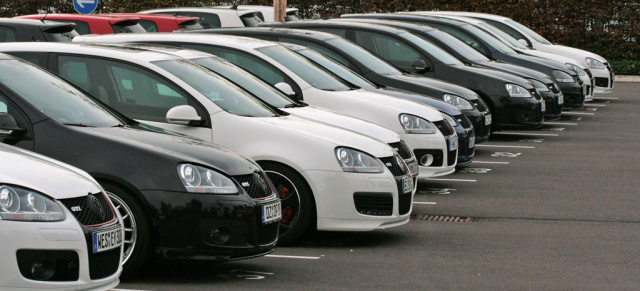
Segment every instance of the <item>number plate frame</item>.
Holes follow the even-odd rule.
[[[268,224],[279,221],[281,218],[281,203],[282,202],[278,201],[277,202],[268,204],[265,204],[261,205],[261,222],[264,224]]]
[[[122,228],[113,229],[99,232],[92,232],[92,239],[93,253],[98,253],[106,251],[120,247],[123,243],[123,232]]]

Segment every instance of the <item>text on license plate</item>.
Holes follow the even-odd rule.
[[[404,178],[403,179],[403,194],[406,193],[410,193],[413,191],[414,187],[413,179],[410,177],[406,177]]]
[[[543,99],[540,104],[541,104],[541,112],[545,112],[546,110],[546,103]]]
[[[475,146],[475,136],[473,136],[469,137],[468,149],[469,148],[474,148]]]
[[[123,237],[122,228],[101,232],[93,232],[93,253],[96,253],[116,248],[121,246],[123,242]]]
[[[449,139],[449,151],[453,151],[457,149],[458,149],[458,140],[456,136],[455,138],[453,138]]]
[[[486,114],[488,115],[485,115],[485,125],[490,125],[492,122],[492,116],[490,114]]]
[[[266,224],[271,222],[278,221],[281,219],[281,203],[279,202],[278,202],[270,204],[264,205],[261,206],[261,217],[262,223]]]

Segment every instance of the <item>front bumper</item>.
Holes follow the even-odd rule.
[[[449,146],[451,142],[451,137],[444,137],[440,134],[413,134],[399,133],[401,137],[409,146],[413,151],[419,166],[419,178],[437,177],[454,173],[458,155],[457,150],[450,150]]]
[[[473,127],[464,128],[458,124],[455,128],[458,138],[459,143],[458,148],[458,156],[457,165],[461,165],[470,163],[473,161],[473,157],[475,153],[475,132]]]
[[[491,100],[500,100],[500,104],[496,104],[496,113],[494,116],[495,121],[494,126],[498,129],[516,128],[521,129],[532,129],[539,128],[543,126],[545,110],[541,100],[537,93],[532,90],[530,93],[535,97],[531,98],[516,98],[508,96],[493,96]]]
[[[595,82],[594,93],[608,93],[613,92],[615,77],[615,73],[611,67],[608,63],[604,63],[606,68],[602,69],[589,69],[593,77]]]
[[[583,85],[576,83],[557,83],[560,90],[564,96],[564,103],[562,109],[567,110],[582,108],[584,106],[585,98],[584,90]]]
[[[272,252],[275,248],[278,236],[279,220],[266,224],[261,223],[261,206],[277,202],[278,198],[274,195],[262,200],[252,199],[242,191],[238,194],[226,195],[200,194],[184,192],[172,192],[156,190],[146,190],[142,192],[148,202],[153,225],[152,233],[154,240],[156,254],[167,259],[191,259],[224,261],[256,257]],[[228,234],[229,238],[226,242],[216,241],[216,235],[221,233]]]
[[[561,116],[562,110],[564,102],[564,97],[563,93],[551,91],[540,92],[541,96],[545,102],[545,112],[544,116],[545,120],[558,120]]]
[[[402,186],[396,178],[387,170],[382,173],[375,174],[338,172],[321,170],[307,170],[301,172],[314,193],[317,211],[317,229],[323,231],[369,231],[402,225],[408,223],[411,211],[414,191],[407,193],[402,193],[398,189]]]
[[[0,259],[3,263],[0,270],[3,274],[0,278],[0,289],[40,290],[49,289],[61,290],[110,289],[116,287],[119,283],[119,278],[122,268],[120,264],[122,253],[121,247],[95,254],[92,250],[91,233],[113,228],[122,227],[118,221],[101,227],[89,228],[82,227],[70,212],[66,211],[66,220],[59,222],[28,222],[0,221],[0,234],[3,238]],[[53,278],[59,281],[44,281],[25,278],[20,269],[21,263],[25,272],[30,270],[29,266],[25,266],[27,260],[48,260],[56,262]],[[107,267],[110,274],[99,279],[91,279],[93,269]],[[18,251],[29,253],[28,259],[21,255],[17,255]],[[98,262],[94,257],[100,260],[105,259],[109,266],[104,266],[105,261]]]
[[[463,114],[468,118],[474,127],[476,139],[475,142],[480,143],[488,141],[491,132],[491,128],[493,123],[493,117],[485,103],[480,99],[478,99],[470,102],[477,108],[472,110],[462,110]]]

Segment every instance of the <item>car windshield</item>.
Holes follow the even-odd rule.
[[[380,58],[374,55],[365,49],[358,45],[348,41],[342,38],[335,38],[327,41],[326,43],[338,49],[346,54],[350,56],[365,66],[371,71],[375,72],[382,75],[398,75],[402,74],[400,71]]]
[[[514,48],[520,49],[523,50],[529,50],[529,48],[524,45],[503,31],[494,26],[484,22],[479,24],[482,28],[497,36],[503,41],[504,41],[509,45]]]
[[[112,127],[125,123],[105,108],[65,81],[29,63],[19,60],[0,61],[0,83],[14,91],[33,106],[53,120],[66,125],[88,127]]]
[[[430,30],[429,35],[436,39],[437,39],[456,52],[461,55],[472,61],[483,62],[489,61],[489,59],[485,56],[465,43],[461,40],[447,33],[440,30]]]
[[[175,60],[169,60],[155,61],[154,64],[162,68],[172,74],[178,77],[200,93],[212,101],[222,109],[235,115],[257,117],[268,117],[277,116],[276,112],[244,90],[216,74],[210,70],[187,60]]]
[[[418,46],[427,52],[442,63],[452,65],[462,65],[462,62],[441,48],[431,42],[424,39],[413,34],[408,32],[403,33],[397,34],[404,39]]]
[[[493,36],[477,27],[469,24],[465,24],[464,27],[468,33],[473,34],[476,38],[481,39],[487,43],[494,49],[503,53],[508,54],[516,54],[516,52],[508,46]]]
[[[201,65],[215,72],[230,81],[236,84],[270,105],[279,108],[283,108],[293,106],[291,105],[296,103],[276,89],[250,73],[241,69],[229,62],[213,57],[202,57],[190,60]]]
[[[542,44],[552,45],[551,44],[551,43],[543,37],[537,33],[525,26],[519,23],[512,20],[506,20],[506,22],[515,27],[526,33],[528,35],[533,38],[538,42]]]
[[[303,56],[335,74],[341,78],[352,84],[361,88],[373,89],[378,87],[364,78],[338,62],[310,49],[302,49],[295,52]]]
[[[351,89],[345,82],[336,76],[301,56],[292,52],[281,46],[276,45],[259,48],[256,50],[278,62],[301,78],[315,88],[328,91],[346,91]]]

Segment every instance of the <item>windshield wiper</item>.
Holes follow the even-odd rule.
[[[63,124],[68,126],[85,127],[93,127],[95,126],[90,126],[85,124],[79,123],[63,123]]]
[[[286,105],[285,104],[284,108],[294,108],[299,107],[299,105],[294,103],[291,103]]]

